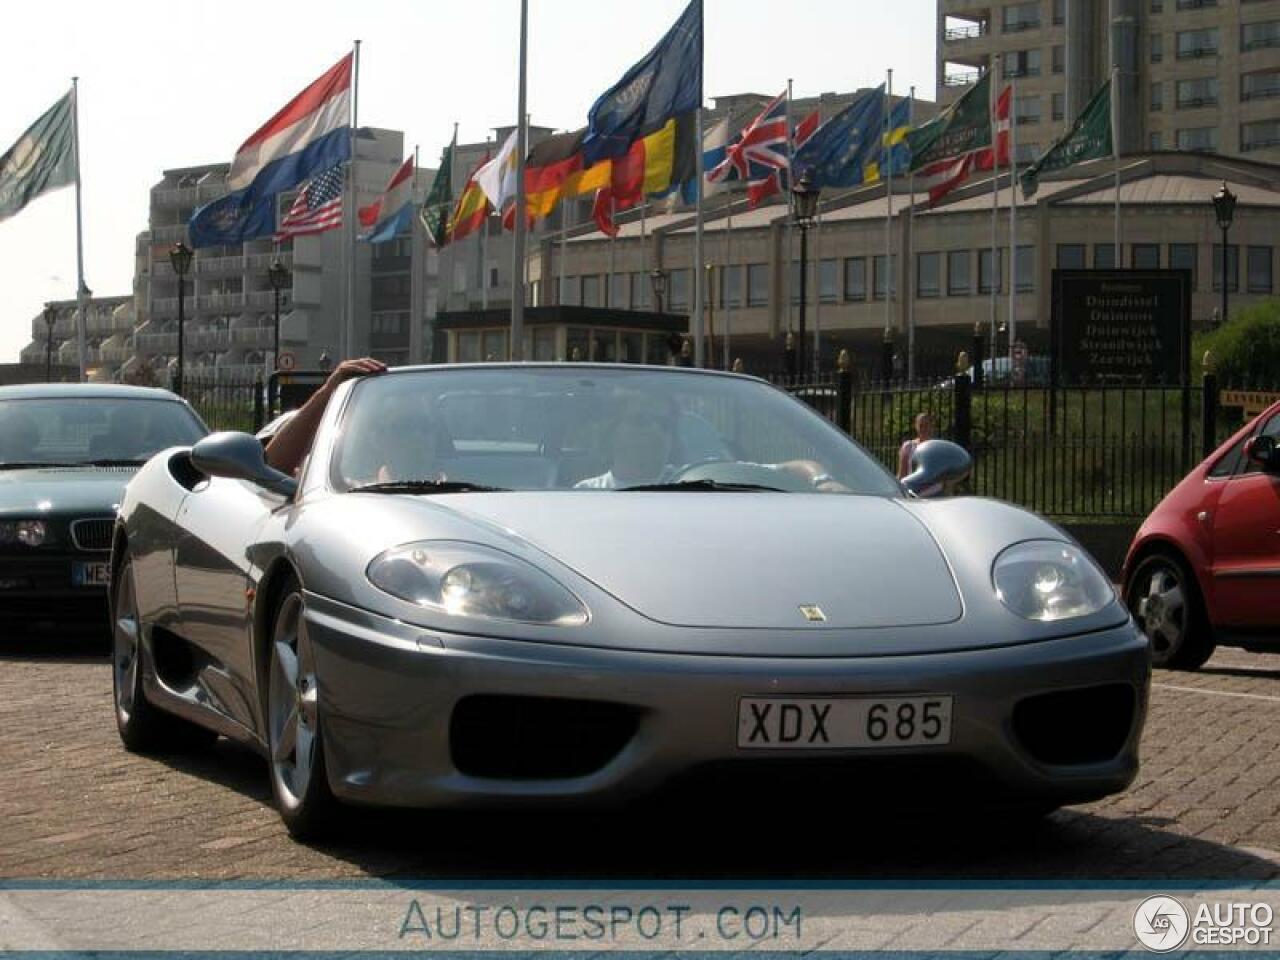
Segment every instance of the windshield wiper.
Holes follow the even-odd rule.
[[[688,491],[695,492],[701,491],[722,492],[747,491],[789,492],[781,488],[757,484],[724,482],[707,479],[698,479],[659,483],[643,484],[617,488],[618,492]]]
[[[140,466],[148,462],[144,459],[130,458],[100,458],[82,462],[85,465],[100,467],[111,467]]]
[[[68,468],[85,466],[81,462],[39,461],[10,461],[8,462],[0,462],[0,470],[38,469],[45,468]]]
[[[505,492],[507,488],[492,486],[466,481],[458,481],[415,479],[413,480],[400,480],[374,483],[353,487],[348,492],[390,493],[446,493],[469,492]]]

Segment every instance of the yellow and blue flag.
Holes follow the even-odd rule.
[[[879,146],[873,147],[863,167],[863,184],[872,184],[880,181],[885,165],[893,176],[904,175],[909,171],[911,156],[907,138],[911,117],[911,99],[903,98],[889,111],[887,124]],[[887,164],[885,160],[886,153],[888,158]]]

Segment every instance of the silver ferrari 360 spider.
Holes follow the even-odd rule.
[[[1058,527],[1013,506],[980,498],[916,499],[910,487],[959,480],[969,467],[965,452],[939,440],[906,485],[806,405],[756,378],[686,369],[580,364],[416,367],[343,383],[332,397],[297,479],[269,468],[255,437],[224,433],[156,455],[128,486],[115,532],[111,576],[116,724],[127,748],[140,750],[220,734],[264,752],[282,819],[297,836],[319,831],[340,802],[421,807],[611,803],[690,786],[808,784],[808,778],[849,774],[860,796],[874,795],[897,774],[928,774],[949,805],[966,796],[1042,810],[1122,791],[1135,776],[1150,677],[1146,644],[1096,563]]]

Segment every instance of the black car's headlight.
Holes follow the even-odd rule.
[[[1056,621],[1086,616],[1102,609],[1115,598],[1113,587],[1091,559],[1078,547],[1062,541],[1039,540],[1019,543],[1004,550],[994,562],[992,574],[996,594],[1011,611],[1027,619],[1041,621]]]
[[[17,520],[0,522],[0,545],[15,544],[20,544],[31,547],[39,547],[45,543],[48,535],[48,526],[44,520]]]
[[[456,541],[421,541],[386,550],[371,562],[365,574],[374,586],[397,598],[455,616],[465,616],[537,624],[577,626],[586,623],[588,616],[584,605],[562,585],[540,569],[516,557],[488,547]]]

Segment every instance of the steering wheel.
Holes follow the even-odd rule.
[[[738,461],[709,458],[679,468],[672,477],[675,482],[704,480],[728,484],[756,485],[794,492],[812,491],[812,484],[790,470],[774,468],[759,464]]]

